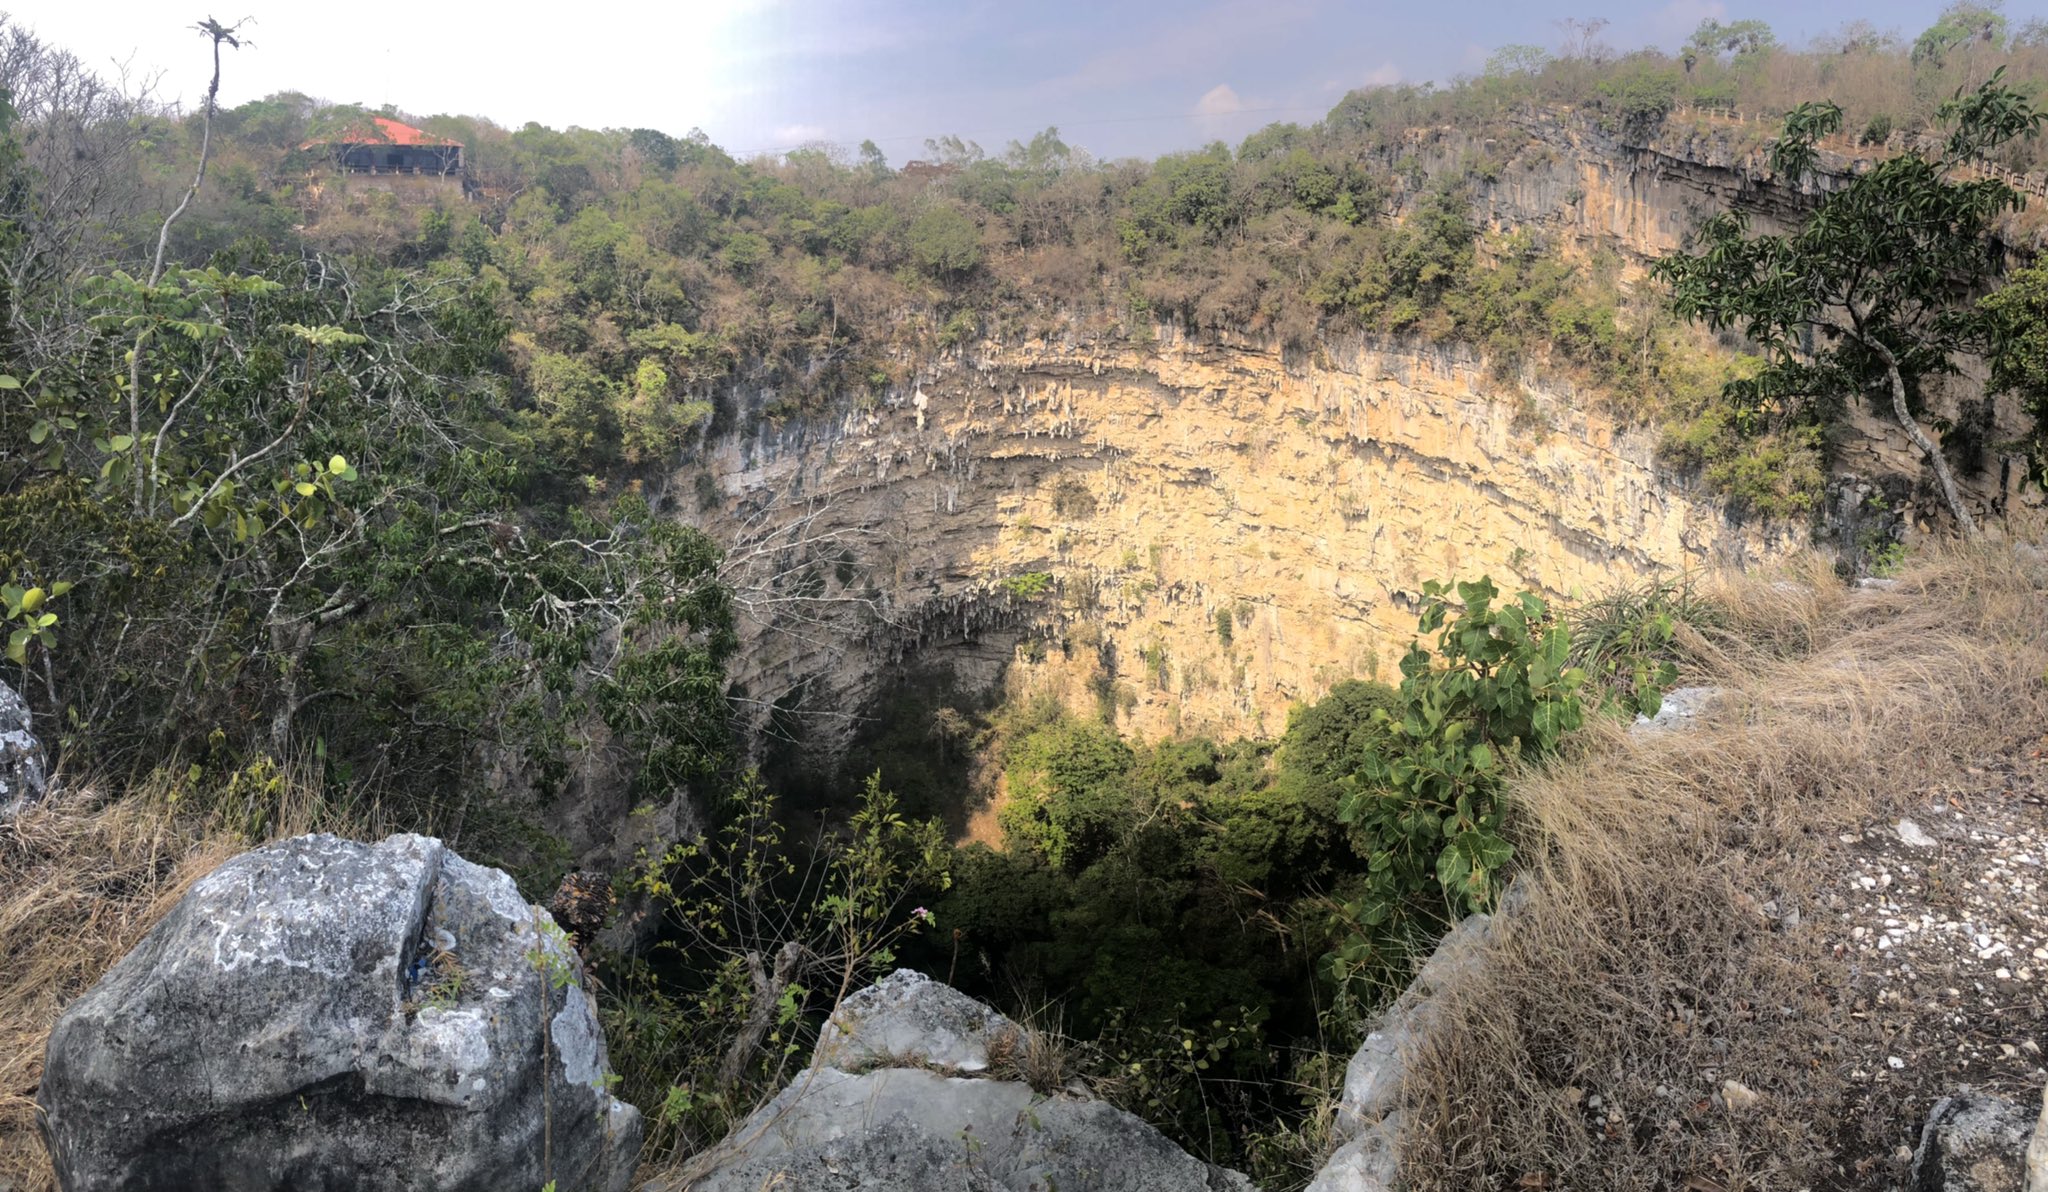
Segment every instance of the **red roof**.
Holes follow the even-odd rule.
[[[461,147],[461,142],[448,138],[435,136],[393,119],[379,116],[372,118],[373,127],[354,126],[332,135],[302,144],[302,149],[322,144],[388,144],[402,146]]]

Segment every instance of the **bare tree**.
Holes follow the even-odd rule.
[[[1612,56],[1612,48],[1599,39],[1599,35],[1611,22],[1605,17],[1564,18],[1556,23],[1565,33],[1563,56],[1599,63]]]
[[[86,322],[76,316],[77,288],[86,276],[117,250],[120,228],[143,210],[147,202],[136,161],[140,143],[152,132],[151,119],[165,114],[152,98],[153,80],[128,87],[92,72],[74,55],[44,43],[31,32],[0,17],[0,88],[5,88],[16,111],[21,154],[21,175],[0,193],[0,214],[17,232],[0,252],[0,279],[11,295],[8,332],[13,348],[37,364],[61,355],[88,331]]]

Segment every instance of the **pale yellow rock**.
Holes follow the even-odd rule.
[[[897,659],[946,655],[972,686],[1006,676],[1018,690],[1049,689],[1080,709],[1107,695],[1122,729],[1148,738],[1178,732],[1278,734],[1289,708],[1352,676],[1396,680],[1425,580],[1491,577],[1507,593],[1526,586],[1551,597],[1584,596],[1648,577],[1773,560],[1802,544],[1803,528],[1735,524],[1710,496],[1659,471],[1653,432],[1625,427],[1552,391],[1497,392],[1474,361],[1455,352],[1350,342],[1302,359],[1256,343],[1192,343],[1162,329],[1152,345],[1100,347],[1041,341],[983,347],[923,369],[910,396],[824,424],[769,426],[712,443],[709,458],[724,504],[702,522],[719,539],[742,542],[728,571],[740,589],[747,641],[736,674],[757,708],[804,688],[812,745],[830,749]],[[808,566],[824,577],[823,593],[806,606],[767,582]],[[1056,576],[1060,590],[1034,603],[1004,596],[1001,581],[1035,573]],[[750,537],[778,547],[748,562]],[[1052,640],[1032,647],[1035,624]]]

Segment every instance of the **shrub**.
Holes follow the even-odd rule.
[[[1403,660],[1399,713],[1376,711],[1386,738],[1347,779],[1338,817],[1351,828],[1354,850],[1370,860],[1368,873],[1345,912],[1357,929],[1331,959],[1339,975],[1357,975],[1421,929],[1488,907],[1514,850],[1503,833],[1502,774],[1511,761],[1548,755],[1583,718],[1578,694],[1585,672],[1569,666],[1570,634],[1534,593],[1523,592],[1511,603],[1496,608],[1497,590],[1488,578],[1456,585],[1457,604],[1446,584],[1426,583],[1419,630],[1437,635],[1434,650],[1417,641]]]
[[[1039,854],[1056,868],[1074,872],[1099,858],[1115,839],[1130,801],[1123,779],[1133,760],[1131,749],[1108,726],[1064,719],[1026,735],[1008,751],[1009,798],[1000,818],[1011,844]]]

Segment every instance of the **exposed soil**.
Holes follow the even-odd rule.
[[[1937,1100],[1966,1086],[2033,1106],[2048,1075],[2042,1048],[2048,1045],[2048,737],[2025,742],[1922,793],[1903,824],[1895,818],[1843,836],[1850,862],[1823,899],[1822,920],[1831,949],[1848,965],[1848,985],[1841,993],[1851,1027],[1838,1063],[1847,1086],[1839,1188],[1900,1186],[1927,1115]]]

